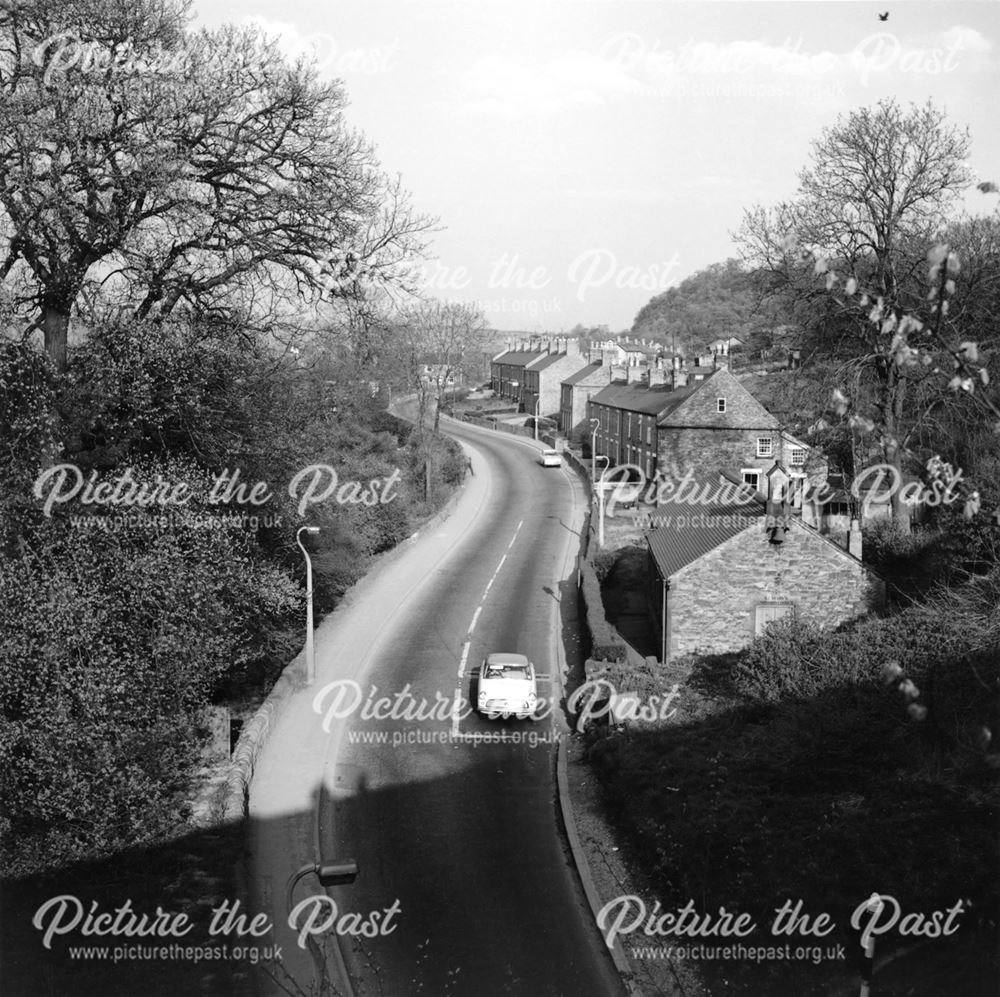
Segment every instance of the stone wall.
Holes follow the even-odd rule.
[[[663,425],[675,428],[696,427],[723,429],[756,428],[777,430],[779,425],[777,419],[763,407],[743,385],[727,371],[721,370],[714,374],[696,391],[663,420]],[[718,401],[722,397],[726,403],[724,412],[718,412]]]
[[[739,650],[754,638],[757,606],[768,603],[793,604],[795,617],[811,621],[825,627],[833,627],[873,609],[884,601],[884,583],[854,558],[849,557],[828,540],[794,521],[782,544],[771,544],[761,521],[683,569],[671,579],[667,596],[670,657],[695,651],[718,653]]]
[[[689,470],[695,473],[715,473],[722,468],[738,474],[743,467],[770,467],[780,452],[780,432],[770,429],[698,428],[675,429],[661,427],[658,434],[657,467],[665,476],[682,475]],[[771,437],[774,456],[766,458],[757,457],[757,438]]]

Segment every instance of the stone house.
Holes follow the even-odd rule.
[[[860,531],[852,528],[849,551],[806,524],[775,498],[785,496],[784,485],[776,491],[775,478],[787,483],[779,467],[777,474],[768,473],[771,501],[747,490],[740,496],[722,475],[697,478],[687,496],[679,495],[658,507],[653,520],[655,528],[647,535],[648,605],[660,642],[661,661],[692,652],[721,653],[741,650],[772,621],[790,616],[833,628],[883,604],[885,583],[860,560]]]
[[[781,429],[779,423],[727,369],[718,368],[704,379],[689,386],[679,404],[671,406],[658,420],[657,467],[661,474],[682,479],[686,472],[701,473],[707,468],[725,468],[739,474],[744,481],[758,489],[762,486],[764,473],[776,460],[788,468],[793,479],[792,490],[800,493],[806,485],[817,486],[827,481],[828,463],[821,454]]]
[[[687,473],[702,474],[706,467],[724,467],[755,488],[762,487],[764,471],[777,460],[790,470],[794,505],[801,507],[806,485],[819,486],[827,480],[827,462],[821,454],[781,429],[778,422],[727,369],[709,370],[704,378],[687,378],[688,371],[675,361],[672,369],[636,367],[616,368],[623,376],[589,397],[583,432],[589,434],[596,419],[596,454],[608,456],[611,466],[629,463],[640,466],[647,479],[657,478],[665,484],[682,479]]]

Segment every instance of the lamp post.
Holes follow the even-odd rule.
[[[600,424],[600,420],[596,418],[591,418],[590,421],[594,428],[592,434],[592,447],[591,451],[592,467],[592,484],[596,484],[596,437]]]
[[[604,498],[605,476],[610,467],[610,459],[605,455],[601,455],[606,460],[606,464],[601,473],[600,479],[597,485],[598,489],[599,509],[599,534],[598,541],[599,545],[603,550],[604,542]]]
[[[311,559],[302,542],[301,536],[303,532],[312,535],[317,535],[320,531],[318,526],[303,526],[296,532],[296,541],[304,556],[306,564],[306,590],[307,605],[306,628],[306,684],[311,685],[315,678],[315,657],[313,627],[313,589]]]
[[[323,887],[353,883],[359,873],[357,862],[353,860],[344,860],[325,864],[318,862],[305,864],[289,877],[286,883],[286,908],[288,924],[293,931],[297,930],[292,903],[294,889],[299,880],[310,874],[315,874]],[[330,991],[330,982],[327,972],[326,961],[314,937],[310,934],[305,938],[316,964],[319,978],[319,995],[327,995]],[[337,948],[337,955],[344,984],[348,993],[354,994],[341,954]]]
[[[536,442],[538,439],[538,424],[540,413],[540,397],[536,397],[534,409],[534,438]]]

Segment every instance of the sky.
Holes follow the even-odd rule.
[[[477,303],[497,330],[560,332],[581,324],[626,331],[645,302],[698,270],[738,254],[732,237],[746,209],[794,197],[799,172],[810,163],[810,144],[851,110],[894,96],[903,104],[933,102],[972,137],[969,166],[978,180],[1000,181],[1000,61],[1000,2],[789,2],[664,2],[660,0],[281,0],[194,0],[195,26],[256,22],[291,54],[314,52],[322,75],[343,80],[350,102],[347,118],[373,141],[384,170],[401,176],[416,208],[441,220],[422,271],[427,294]],[[996,197],[972,190],[965,208],[974,214],[996,210]]]

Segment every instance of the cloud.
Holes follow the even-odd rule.
[[[959,51],[969,52],[978,54],[990,52],[993,48],[992,42],[978,30],[960,25],[955,25],[942,33],[942,40],[946,46],[953,47]]]
[[[574,109],[606,105],[610,96],[638,91],[641,86],[619,67],[597,56],[576,52],[555,58],[541,67],[531,67],[498,53],[489,54],[478,59],[463,75],[461,107],[468,112],[514,119],[535,115],[548,115]]]
[[[702,77],[721,78],[771,76],[813,76],[829,73],[837,67],[838,56],[826,51],[811,53],[804,51],[802,39],[775,45],[756,40],[727,42],[722,44],[710,41],[697,42],[689,40],[677,48],[662,49],[657,42],[650,46],[634,35],[624,33],[609,40],[603,50],[606,55],[622,64],[631,64],[637,72],[655,83],[678,77]]]
[[[400,46],[398,38],[386,43],[349,48],[344,48],[334,36],[326,32],[302,33],[296,24],[272,19],[257,15],[244,18],[243,23],[258,28],[266,37],[275,41],[280,52],[291,61],[303,58],[313,60],[318,72],[328,75],[343,76],[360,73],[371,74],[393,71]]]
[[[608,38],[595,52],[574,52],[554,58],[537,67],[498,53],[482,56],[464,74],[460,90],[461,109],[469,113],[513,119],[552,115],[569,110],[606,106],[623,97],[677,95],[695,94],[699,87],[720,85],[783,86],[792,97],[800,86],[847,68],[847,56],[824,51],[808,53],[801,40],[775,45],[756,40],[722,43],[689,41],[673,49],[664,48],[658,39],[647,39],[633,32],[622,32]],[[769,90],[763,96],[775,95]]]

